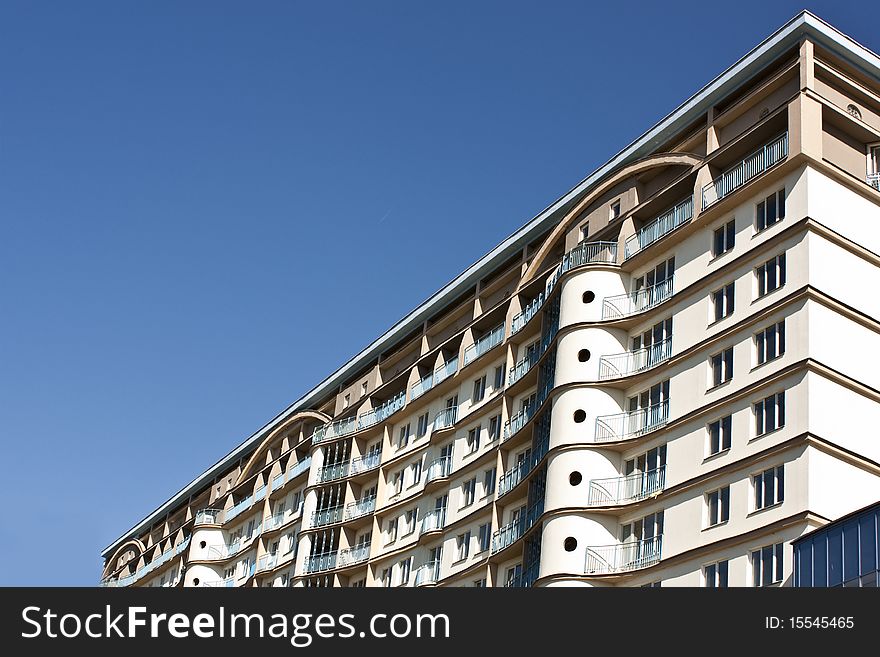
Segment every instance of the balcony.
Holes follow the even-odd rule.
[[[601,242],[583,242],[567,253],[563,258],[561,268],[563,273],[588,264],[617,264],[617,252],[618,246],[616,242],[599,241]]]
[[[517,519],[509,523],[498,530],[492,535],[491,553],[493,555],[509,546],[522,537],[527,527],[526,516],[522,513]]]
[[[367,561],[369,557],[371,542],[366,542],[352,547],[340,550],[338,556],[336,563],[336,567],[346,567]]]
[[[246,497],[227,511],[225,512],[223,522],[226,523],[228,522],[264,499],[266,495],[266,486],[263,485],[251,496]]]
[[[785,159],[788,153],[788,133],[786,132],[766,144],[715,179],[702,188],[702,206],[704,210],[732,193]]]
[[[455,407],[447,408],[437,413],[433,423],[433,430],[436,431],[448,428],[453,426],[457,420],[458,407],[456,405]]]
[[[646,539],[626,543],[602,546],[588,547],[586,551],[585,574],[590,575],[597,575],[622,573],[649,567],[658,563],[661,559],[662,535]]]
[[[546,294],[542,292],[534,299],[519,313],[512,318],[511,327],[511,336],[519,331],[535,316],[542,306],[546,298]]]
[[[650,432],[667,424],[669,412],[669,400],[664,401],[645,408],[619,414],[597,417],[596,421],[595,442],[601,442],[620,441],[635,438]]]
[[[349,475],[350,467],[350,461],[346,461],[339,463],[325,466],[321,468],[318,474],[318,482],[323,483],[343,478]]]
[[[309,470],[311,463],[311,456],[307,456],[306,458],[298,462],[292,467],[289,466],[289,469],[286,477],[286,481],[289,482],[301,474]]]
[[[668,300],[673,295],[673,277],[656,284],[628,294],[606,297],[603,301],[602,320],[613,320],[620,319],[644,312]]]
[[[361,414],[358,419],[358,429],[365,429],[376,425],[382,422],[387,418],[405,405],[405,391],[402,391],[386,401],[378,407],[372,410]]]
[[[235,539],[232,543],[215,546],[209,546],[207,560],[222,560],[236,555],[252,547],[256,538],[262,531],[262,523],[258,523],[251,534],[245,537]]]
[[[377,451],[375,452],[371,452],[363,456],[352,459],[350,465],[349,474],[353,475],[371,470],[379,466],[381,453]]]
[[[218,588],[233,588],[235,585],[233,576],[225,579],[209,582],[204,582],[200,584],[201,587]]]
[[[635,234],[627,239],[625,245],[625,259],[629,258],[684,224],[690,221],[693,217],[693,196],[681,202],[646,225]]]
[[[665,465],[650,471],[636,473],[621,477],[591,480],[589,489],[587,505],[591,507],[604,506],[614,506],[637,502],[661,492],[665,485]]]
[[[270,570],[275,567],[278,561],[277,554],[265,554],[258,558],[255,572],[258,573]]]
[[[549,445],[549,439],[544,439],[529,456],[529,457],[504,473],[504,475],[499,479],[498,490],[498,498],[509,492],[525,479],[525,478],[536,466],[547,453]]]
[[[538,361],[544,350],[537,349],[533,349],[523,358],[516,363],[514,367],[510,368],[508,379],[508,386],[511,386],[524,377]]]
[[[437,385],[453,375],[457,372],[459,359],[458,356],[454,356],[436,369],[434,373],[434,381],[433,385]]]
[[[547,383],[533,401],[516,414],[509,418],[504,427],[502,442],[507,441],[522,429],[534,415],[547,399],[553,387],[551,383]]]
[[[426,484],[434,480],[448,476],[450,474],[452,467],[452,456],[445,456],[434,460],[429,465],[426,470],[425,479]]]
[[[373,512],[376,506],[376,496],[372,496],[367,498],[350,503],[345,508],[345,520],[353,520],[367,515]]]
[[[319,553],[308,557],[305,562],[304,572],[308,574],[330,570],[336,567],[338,551]]]
[[[197,512],[194,523],[195,525],[214,524],[221,524],[222,510],[218,509],[204,509]]]
[[[316,428],[313,433],[311,439],[313,445],[350,434],[358,430],[358,421],[355,415],[347,418],[341,419]]]
[[[344,507],[341,504],[336,506],[315,511],[312,516],[310,526],[313,528],[328,525],[342,521]]]
[[[138,569],[135,573],[121,578],[104,580],[100,582],[100,587],[123,587],[128,586],[139,580],[166,563],[167,563],[187,549],[190,543],[190,537],[188,537],[172,549],[164,552],[150,562]]]
[[[444,527],[446,518],[446,511],[445,507],[440,509],[435,509],[426,514],[422,519],[420,533],[425,534],[423,533],[439,530]]]
[[[270,516],[266,516],[263,522],[263,531],[268,532],[295,520],[303,513],[304,502],[301,501],[297,509],[290,511],[292,512],[288,515],[286,511],[281,511]]]
[[[880,172],[876,173],[871,173],[866,176],[866,182],[875,189],[880,190]]]
[[[440,561],[433,561],[420,566],[415,573],[415,586],[421,586],[436,583],[439,579],[440,565]]]
[[[411,392],[410,396],[413,401],[424,394],[432,388],[434,384],[434,374],[433,372],[424,377],[411,387]]]
[[[464,354],[464,364],[465,366],[472,362],[501,343],[504,339],[505,325],[502,323],[483,336],[472,345],[466,348]]]
[[[605,356],[601,357],[599,365],[599,380],[613,379],[633,375],[650,369],[666,361],[671,357],[672,349],[672,336],[643,349]]]

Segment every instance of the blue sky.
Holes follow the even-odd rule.
[[[800,2],[675,3],[499,2],[7,2],[0,6],[0,434],[3,450],[0,492],[7,508],[0,529],[0,585],[93,585],[99,577],[101,549],[470,264],[596,168],[803,8]],[[874,50],[880,49],[871,3],[814,2],[809,9]]]

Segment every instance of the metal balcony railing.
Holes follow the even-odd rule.
[[[340,463],[329,465],[322,467],[318,474],[318,481],[322,483],[346,477],[350,471],[350,461],[345,461]]]
[[[525,478],[537,465],[548,451],[549,445],[549,437],[540,443],[536,447],[531,453],[529,457],[507,471],[499,478],[498,491],[498,497],[503,496],[522,482]]]
[[[629,237],[625,243],[625,258],[629,258],[693,218],[693,195],[659,216],[639,230],[636,234]]]
[[[525,514],[521,514],[517,519],[509,523],[493,533],[491,549],[492,554],[499,552],[509,546],[523,535],[527,527],[527,520]]]
[[[582,242],[564,256],[562,261],[561,272],[566,272],[581,266],[588,264],[616,264],[617,260],[618,246],[617,242],[601,241],[597,242]]]
[[[436,479],[448,476],[450,474],[452,467],[452,456],[445,456],[433,460],[426,469],[425,480],[426,484]]]
[[[313,433],[311,439],[313,445],[355,432],[358,428],[358,420],[356,416],[346,418],[335,421],[316,428]]]
[[[256,539],[263,530],[262,521],[255,526],[252,533],[246,536],[236,539],[230,543],[217,546],[210,546],[208,549],[208,560],[222,560],[240,553],[253,546]]]
[[[602,319],[607,320],[620,319],[646,311],[662,303],[671,297],[673,293],[673,278],[669,278],[655,285],[627,294],[607,297],[603,300]]]
[[[376,506],[376,495],[347,504],[345,510],[345,520],[351,520],[365,516],[373,512]]]
[[[338,551],[327,552],[315,554],[307,557],[304,569],[306,573],[312,573],[330,570],[336,567]]]
[[[446,511],[445,507],[440,509],[435,509],[429,512],[422,518],[420,532],[423,533],[442,529],[444,527],[446,518]]]
[[[342,521],[344,509],[344,505],[338,505],[336,506],[315,511],[312,516],[310,526],[314,528],[331,524]]]
[[[622,573],[649,567],[658,563],[661,559],[662,535],[646,539],[610,545],[589,547],[586,549],[585,574],[590,575]]]
[[[311,456],[309,455],[304,459],[296,463],[294,466],[289,468],[286,478],[287,482],[292,480],[301,474],[309,470],[311,463]]]
[[[672,336],[645,348],[601,357],[599,365],[599,381],[633,375],[650,369],[662,363],[671,357],[672,349]]]
[[[591,480],[588,495],[588,506],[611,506],[632,503],[645,499],[662,491],[665,485],[665,465],[655,469],[620,477]]]
[[[194,525],[213,524],[220,524],[223,513],[221,509],[204,509],[197,512]]]
[[[501,343],[504,338],[504,333],[505,325],[502,323],[483,336],[472,345],[466,348],[464,354],[464,365],[467,365]]]
[[[455,407],[447,408],[437,413],[433,423],[433,430],[435,431],[451,427],[454,425],[457,420],[458,408],[456,405]]]
[[[659,428],[667,423],[669,412],[669,400],[664,401],[645,408],[619,414],[597,417],[596,421],[595,442],[606,442],[624,440],[637,437]]]
[[[521,430],[535,414],[547,399],[553,387],[551,382],[547,382],[533,401],[517,413],[509,418],[504,427],[502,442],[505,442]]]
[[[723,173],[702,188],[702,206],[704,210],[746,184],[786,158],[788,154],[788,133],[786,132],[775,138]]]
[[[202,587],[207,587],[214,588],[218,587],[225,588],[234,588],[234,578],[230,577],[225,579],[208,582],[203,582],[199,585]]]
[[[458,365],[459,361],[458,356],[454,356],[436,369],[434,373],[434,385],[437,385],[456,373],[458,369]]]
[[[358,545],[340,550],[338,556],[336,563],[336,567],[344,567],[353,565],[367,561],[369,557],[371,543],[367,542]]]
[[[514,367],[509,369],[508,386],[512,385],[525,376],[538,361],[544,351],[536,348],[531,351],[523,358],[516,363]]]
[[[415,571],[415,586],[420,586],[437,582],[439,578],[440,566],[440,561],[433,561],[422,565]]]
[[[114,579],[108,579],[100,582],[100,587],[123,587],[128,586],[141,579],[150,573],[179,555],[188,548],[190,541],[190,537],[188,537],[172,549],[166,551],[151,561],[140,568],[134,573],[127,576]]]
[[[265,554],[258,558],[256,568],[257,573],[270,570],[278,563],[277,554]]]
[[[380,462],[380,452],[372,452],[365,455],[351,459],[349,473],[353,475],[376,468]]]
[[[265,498],[267,490],[266,486],[264,484],[256,490],[254,494],[245,498],[224,513],[223,520],[224,524],[228,522],[250,508],[257,503],[261,501]]]
[[[880,191],[880,173],[871,173],[866,176],[866,182],[874,188]]]
[[[418,381],[418,382],[411,387],[411,392],[410,396],[413,401],[424,394],[432,388],[434,384],[434,373],[432,372]]]
[[[529,322],[531,318],[535,316],[542,306],[546,298],[545,292],[542,292],[534,299],[519,313],[512,318],[511,327],[511,336],[519,331]]]
[[[358,419],[358,429],[364,429],[373,426],[382,422],[405,405],[405,391],[400,392],[376,408],[361,414]]]

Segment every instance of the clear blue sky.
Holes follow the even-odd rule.
[[[99,577],[101,549],[483,254],[635,138],[801,9],[801,2],[670,3],[462,2],[6,2],[0,5],[0,430],[2,442],[0,584],[93,585]],[[876,51],[880,46],[872,3],[814,2],[809,9]]]

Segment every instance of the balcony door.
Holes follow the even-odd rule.
[[[667,379],[636,395],[629,398],[628,404],[629,418],[629,425],[627,429],[629,434],[638,433],[647,429],[661,422],[665,417],[664,403],[669,401],[669,380]]]
[[[880,144],[870,146],[869,152],[868,173],[870,175],[875,175],[880,174]]]

